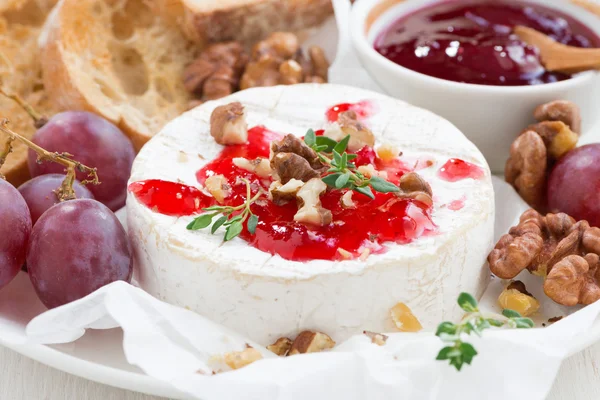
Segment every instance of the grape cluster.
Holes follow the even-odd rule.
[[[94,114],[86,112],[63,112],[52,117],[34,136],[32,143],[50,152],[67,155],[81,164],[96,168],[101,184],[87,187],[78,180],[71,182],[76,199],[68,200],[61,198],[59,190],[66,177],[64,167],[47,159],[38,160],[38,152],[30,148],[29,167],[32,178],[17,189],[0,178],[0,288],[9,283],[25,263],[33,286],[40,300],[50,309],[84,297],[101,287],[117,280],[130,282],[133,268],[131,251],[126,232],[113,212],[124,206],[126,197],[126,187],[135,154],[132,144],[117,126]],[[87,175],[79,170],[76,178],[83,180]]]

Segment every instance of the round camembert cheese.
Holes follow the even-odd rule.
[[[195,216],[176,217],[161,214],[139,202],[131,192],[127,201],[129,233],[134,251],[137,279],[144,289],[161,300],[193,310],[264,345],[271,343],[281,337],[294,337],[302,330],[313,330],[325,333],[338,342],[363,331],[393,332],[398,330],[390,315],[390,309],[403,302],[426,329],[434,329],[442,320],[455,320],[463,314],[455,302],[459,292],[469,292],[479,297],[487,284],[488,273],[483,266],[493,241],[494,199],[489,169],[481,153],[457,128],[437,115],[377,93],[344,86],[303,84],[246,90],[216,101],[206,103],[173,120],[141,150],[134,164],[130,182],[157,179],[181,183],[201,188],[195,173],[218,155],[223,148],[210,136],[210,116],[215,107],[237,101],[244,105],[248,127],[262,125],[272,131],[303,136],[308,128],[323,129],[328,126],[325,111],[335,104],[369,101],[376,111],[366,122],[376,137],[377,145],[386,144],[397,146],[407,160],[428,160],[417,172],[432,186],[434,204],[432,214],[435,231],[406,244],[384,243],[385,251],[360,259],[337,261],[315,260],[303,262],[290,261],[255,248],[239,237],[224,243],[222,234],[211,235],[209,229],[193,231],[185,229]],[[483,172],[480,177],[453,181],[440,178],[440,169],[450,159],[460,159],[479,166]]]

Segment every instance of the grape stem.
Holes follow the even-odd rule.
[[[72,155],[67,153],[49,152],[21,135],[13,131],[8,128],[9,121],[6,117],[0,120],[0,131],[10,136],[4,149],[10,151],[12,141],[18,140],[37,153],[38,157],[37,162],[49,161],[57,163],[66,167],[66,176],[60,187],[56,192],[57,197],[61,201],[71,200],[76,198],[75,192],[73,188],[73,184],[76,178],[76,171],[87,173],[88,180],[82,181],[83,184],[92,184],[96,185],[100,184],[97,173],[97,169],[88,167],[72,159]],[[0,166],[2,165],[4,152],[0,152]]]
[[[0,84],[0,94],[14,101],[20,106],[30,115],[34,122],[34,126],[38,129],[42,127],[48,122],[48,118],[40,114],[29,104],[16,93],[7,93]]]

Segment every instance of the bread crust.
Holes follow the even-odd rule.
[[[42,114],[50,115],[54,113],[54,107],[44,90],[41,77],[41,67],[37,43],[37,39],[43,23],[47,15],[55,4],[57,0],[8,0],[0,3],[0,82],[5,91],[19,95],[37,111]],[[14,142],[12,152],[7,158],[0,171],[12,185],[18,186],[29,179],[29,171],[27,165],[27,147],[19,142]],[[0,117],[9,119],[11,129],[30,139],[35,133],[36,129],[32,119],[21,107],[11,100],[0,97]],[[5,140],[4,136],[0,133],[0,141]]]
[[[138,151],[167,122],[186,110],[189,99],[181,78],[184,67],[194,58],[194,49],[180,31],[158,15],[142,0],[107,1],[103,0],[61,0],[52,16],[47,22],[42,48],[42,63],[45,86],[61,110],[86,110],[102,116],[117,125],[131,140]]]

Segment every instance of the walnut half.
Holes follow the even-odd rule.
[[[562,213],[543,216],[534,210],[529,210],[521,216],[519,225],[511,228],[508,234],[503,236],[488,257],[491,271],[500,278],[511,279],[525,269],[545,279],[544,291],[549,298],[562,305],[571,306],[578,304],[590,304],[600,299],[600,245],[600,228],[591,227],[587,221],[576,221],[568,215]]]

